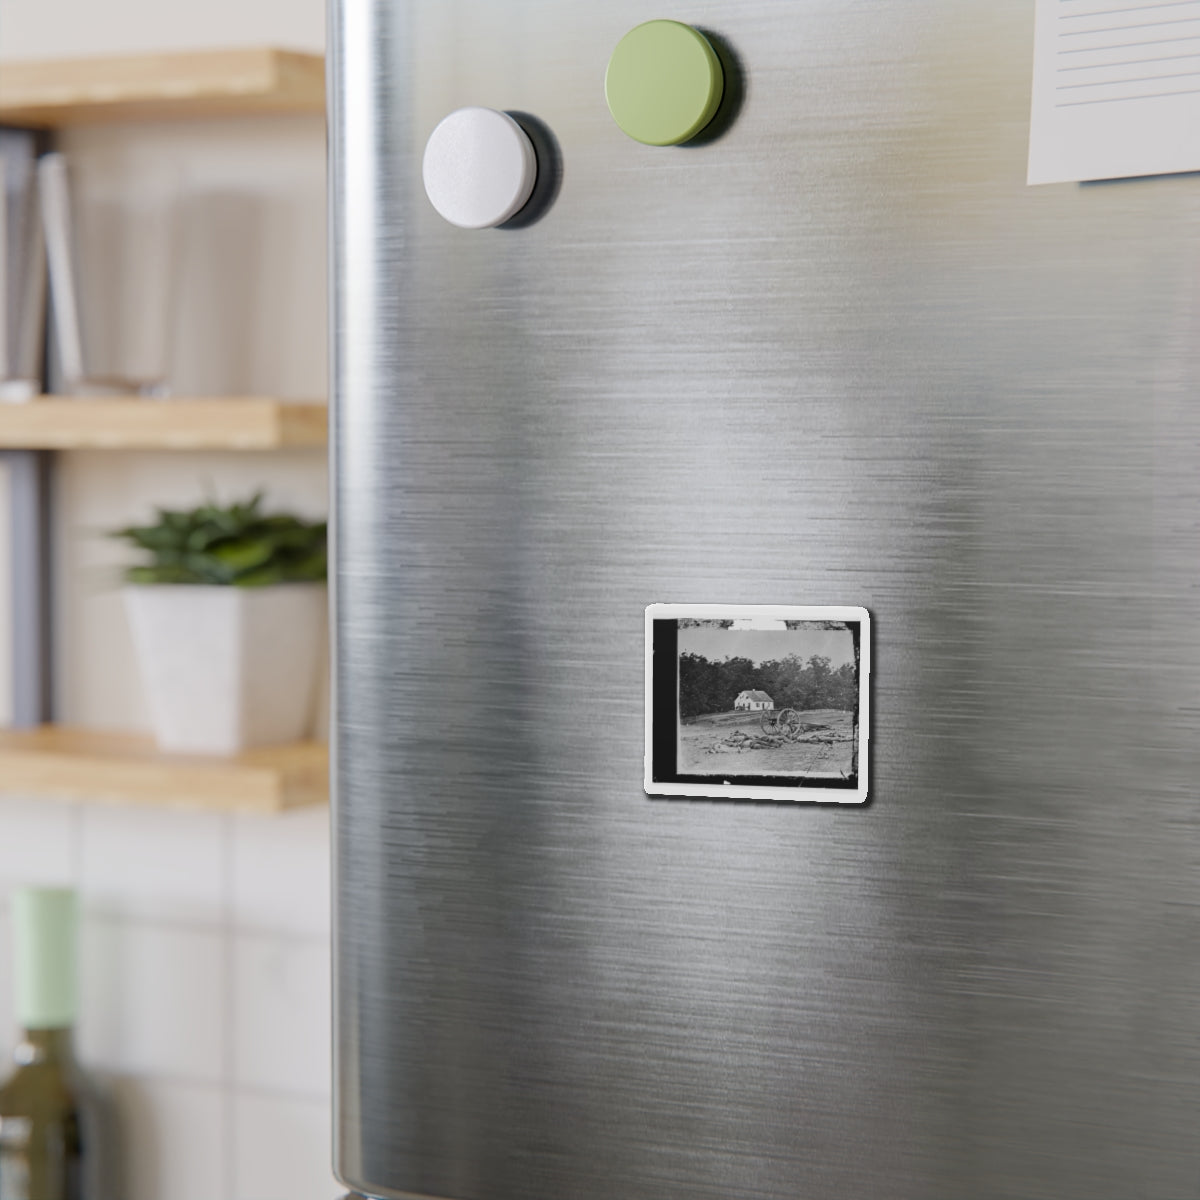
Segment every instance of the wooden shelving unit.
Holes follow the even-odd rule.
[[[48,498],[55,455],[42,452],[67,450],[262,451],[325,447],[327,440],[327,406],[254,396],[176,399],[42,397],[23,403],[0,403],[0,450],[8,462],[14,511],[23,515],[10,572],[20,593],[17,609],[34,616],[13,633],[15,647],[43,646],[37,654],[20,656],[15,709],[17,724],[34,725],[48,713],[48,640],[41,622],[51,603],[48,563],[51,552]],[[321,114],[325,107],[323,57],[269,48],[4,63],[0,75],[0,124],[27,129],[50,129],[102,122],[249,117],[268,114]],[[160,754],[150,738],[44,725],[0,732],[0,793],[263,813],[328,802],[328,750],[323,744],[307,743],[256,750],[228,760]]]
[[[100,399],[43,397],[25,402],[0,403],[0,449],[80,450],[85,449],[130,450],[195,450],[266,451],[293,448],[322,448],[327,442],[327,407],[322,403],[292,403],[264,397],[173,399]]]
[[[322,56],[267,48],[5,63],[0,74],[0,123],[33,128],[116,121],[238,116],[272,113],[321,113],[324,108],[324,62]]]
[[[32,730],[0,732],[0,791],[81,801],[104,801],[267,814],[328,801],[328,747],[314,742],[253,750],[231,759],[175,756],[158,752],[150,738],[53,726]]]

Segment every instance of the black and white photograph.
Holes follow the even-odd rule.
[[[647,791],[653,794],[843,802],[864,800],[869,616],[863,609],[756,606],[720,609],[709,606],[657,605],[647,611]]]

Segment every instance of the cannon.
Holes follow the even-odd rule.
[[[785,709],[764,711],[760,723],[763,734],[786,741],[796,741],[805,735],[818,730],[830,728],[826,724],[804,721],[798,711],[786,707]]]

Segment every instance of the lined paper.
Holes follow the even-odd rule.
[[[1028,172],[1028,184],[1106,179],[1200,170],[1200,0],[1036,0],[1033,90]]]

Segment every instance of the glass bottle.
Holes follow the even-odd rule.
[[[14,892],[12,908],[15,956],[16,1013],[21,1032],[14,1056],[16,1068],[0,1089],[0,1200],[94,1200],[85,1183],[84,1083],[76,1067],[73,1050],[73,1027],[76,1015],[76,897],[71,889],[27,888]]]

